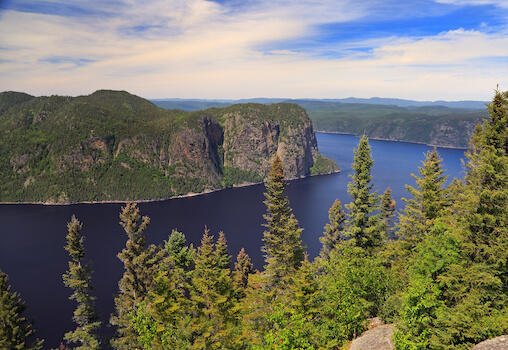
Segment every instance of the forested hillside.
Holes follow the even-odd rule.
[[[432,349],[469,349],[483,340],[508,333],[508,93],[496,92],[489,110],[490,118],[476,127],[467,156],[465,178],[445,185],[446,174],[436,148],[426,154],[416,178],[416,187],[407,186],[406,208],[400,211],[395,225],[396,209],[389,187],[382,195],[373,190],[372,159],[368,139],[363,136],[354,152],[353,173],[347,190],[352,200],[344,205],[337,199],[329,211],[329,223],[324,228],[321,254],[310,262],[300,237],[302,231],[284,193],[286,185],[283,160],[275,154],[265,187],[266,221],[263,235],[265,263],[263,271],[254,271],[247,253],[242,249],[233,262],[227,248],[226,233],[213,238],[206,229],[199,247],[187,245],[184,233],[173,231],[162,245],[147,245],[144,232],[150,220],[142,216],[135,204],[126,204],[119,216],[126,235],[126,247],[117,255],[126,268],[115,301],[116,309],[109,322],[117,331],[110,344],[116,349],[345,349],[350,341],[366,329],[370,317],[376,316],[396,325],[394,341],[397,350]],[[77,304],[74,320],[77,326],[64,337],[70,346],[83,346],[87,349],[100,349],[92,290],[91,270],[86,261],[80,220],[71,217],[66,249],[70,256],[69,268],[63,278]],[[0,343],[12,347],[28,340],[34,331],[17,311],[16,296],[8,289],[6,276],[0,273],[0,310],[21,330],[17,339],[0,338]],[[33,349],[40,348],[40,343],[33,340]]]
[[[20,93],[10,92],[0,93],[0,202],[34,202],[65,203],[81,201],[106,201],[151,200],[218,189],[238,184],[261,182],[269,171],[271,157],[277,152],[283,157],[288,178],[338,171],[337,165],[319,154],[311,121],[303,109],[295,104],[277,104],[273,105],[247,104],[195,112],[167,111],[148,101],[125,92],[102,90],[88,96],[72,97],[55,96],[47,97],[35,97]]]

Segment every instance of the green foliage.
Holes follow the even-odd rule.
[[[0,348],[5,349],[14,349],[18,350],[31,349],[42,349],[43,340],[36,339],[30,345],[29,339],[33,337],[35,331],[33,327],[33,322],[21,315],[26,310],[26,306],[21,300],[18,293],[10,291],[10,285],[8,285],[8,277],[4,272],[0,270]]]
[[[321,155],[319,152],[314,163],[310,170],[310,175],[324,174],[338,171],[339,169],[336,163],[332,160]]]
[[[240,184],[245,183],[258,183],[263,181],[263,176],[252,170],[245,170],[238,168],[228,167],[224,167],[221,182],[222,187],[229,187]]]
[[[94,310],[94,305],[95,297],[91,296],[93,289],[91,282],[91,276],[92,272],[90,263],[82,264],[85,254],[85,250],[83,244],[84,238],[81,234],[82,225],[74,215],[68,225],[67,245],[64,247],[68,251],[71,258],[68,271],[63,276],[63,280],[65,285],[73,290],[73,294],[68,298],[76,301],[78,305],[74,313],[73,319],[77,326],[75,330],[65,334],[64,338],[69,342],[81,344],[75,349],[84,350],[100,349],[100,342],[97,334],[95,334],[101,325],[98,314]]]

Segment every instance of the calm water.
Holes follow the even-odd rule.
[[[67,270],[68,256],[64,249],[67,223],[73,214],[84,224],[82,232],[86,237],[87,256],[93,263],[93,282],[97,299],[97,307],[106,322],[113,309],[113,296],[118,290],[117,283],[123,272],[123,266],[115,256],[125,245],[126,236],[119,224],[120,204],[82,204],[66,206],[19,205],[0,205],[0,268],[9,275],[12,290],[19,292],[28,306],[26,314],[36,319],[37,336],[46,339],[45,349],[57,347],[66,332],[74,328],[71,318],[75,307],[74,302],[67,300],[71,290],[63,286],[62,275]],[[149,243],[162,243],[174,228],[185,234],[189,242],[198,245],[206,224],[214,235],[223,230],[228,240],[230,254],[235,258],[240,249],[244,247],[258,269],[263,267],[263,259],[260,251],[263,228],[262,216],[265,212],[263,185],[232,189],[195,197],[140,204],[141,214],[151,217],[151,224],[146,232]],[[317,256],[320,248],[319,238],[328,219],[328,209],[337,197],[343,204],[349,202],[347,188],[354,149],[358,143],[358,138],[350,135],[317,134],[319,148],[322,154],[335,160],[341,168],[341,173],[292,181],[286,190],[294,213],[304,229],[302,237],[310,256]],[[374,165],[372,172],[374,186],[382,193],[389,185],[399,208],[403,203],[400,198],[408,195],[404,189],[404,184],[416,185],[410,173],[416,173],[429,147],[417,144],[370,140]],[[454,177],[463,178],[462,161],[464,150],[439,148],[439,152],[450,179]],[[104,326],[103,334],[111,334],[113,329]]]

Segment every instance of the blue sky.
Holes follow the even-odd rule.
[[[0,91],[15,90],[37,95],[77,95],[88,94],[98,89],[126,90],[146,98],[222,98],[229,99],[263,97],[304,98],[386,97],[422,100],[490,100],[497,84],[501,90],[508,90],[508,0],[257,0],[228,0],[220,1],[184,0],[0,0]]]

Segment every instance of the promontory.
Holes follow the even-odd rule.
[[[62,96],[37,97],[17,92],[0,92],[0,202],[69,203],[91,201],[130,201],[155,200],[263,181],[270,168],[270,161],[276,152],[283,160],[288,179],[338,171],[337,164],[319,153],[312,124],[305,110],[296,104],[282,103],[267,105],[250,103],[193,112],[163,109],[146,100],[124,91],[101,90],[87,96],[72,97]]]

